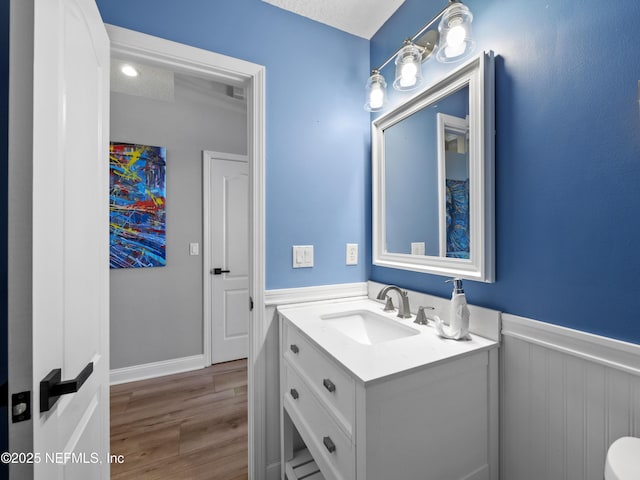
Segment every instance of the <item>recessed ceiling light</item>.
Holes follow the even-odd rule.
[[[126,64],[121,67],[121,72],[125,75],[131,77],[136,77],[140,74],[139,73],[133,66]]]

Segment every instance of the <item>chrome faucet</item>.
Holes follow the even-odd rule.
[[[399,298],[398,317],[403,318],[411,318],[410,306],[407,292],[394,285],[389,285],[381,289],[377,296],[377,300],[384,300],[388,293],[388,292],[392,290],[397,292]]]
[[[435,307],[429,306],[419,306],[418,309],[414,323],[422,325],[428,325],[428,319],[424,310],[427,309],[431,310],[435,310]]]

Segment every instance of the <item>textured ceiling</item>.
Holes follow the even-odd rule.
[[[115,92],[173,102],[174,96],[174,73],[170,71],[124,60],[112,58],[110,85],[111,91]],[[128,77],[122,74],[121,67],[126,64],[133,66],[139,73],[139,77]]]
[[[262,0],[267,3],[339,29],[369,40],[405,0]]]
[[[112,92],[142,97],[169,102],[173,102],[176,88],[180,86],[182,92],[189,91],[210,99],[215,99],[218,104],[222,104],[226,107],[246,111],[246,102],[243,88],[230,86],[207,79],[173,72],[173,71],[137,62],[111,57],[111,76],[110,87]],[[130,65],[138,71],[138,77],[126,77],[120,69],[125,65]]]

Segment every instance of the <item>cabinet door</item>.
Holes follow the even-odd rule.
[[[488,450],[489,439],[488,402],[488,351],[447,362],[367,387],[363,401],[365,410],[364,417],[358,416],[366,426],[365,439],[358,435],[358,474],[369,480],[413,480],[418,479],[433,480],[471,478],[489,479]]]

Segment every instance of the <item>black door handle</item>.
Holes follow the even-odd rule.
[[[61,395],[77,392],[89,377],[93,371],[93,362],[90,362],[80,373],[75,379],[65,381],[61,381],[61,369],[53,369],[40,383],[40,411],[43,412],[49,411],[57,401]]]
[[[215,275],[219,275],[223,273],[230,273],[230,270],[224,270],[221,268],[214,268],[212,272]]]

